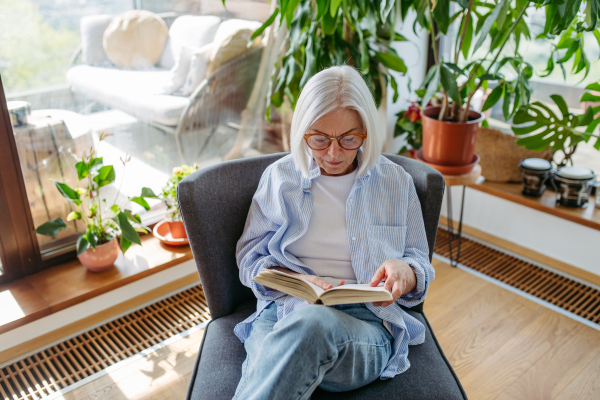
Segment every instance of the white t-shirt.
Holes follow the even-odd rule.
[[[313,197],[313,209],[306,233],[297,240],[286,247],[286,251],[290,252],[308,267],[312,269],[323,279],[336,286],[342,278],[347,284],[356,283],[356,277],[351,263],[349,243],[347,235],[346,212],[346,203],[355,180],[358,169],[355,169],[352,173],[341,176],[320,176],[312,180],[310,191]]]

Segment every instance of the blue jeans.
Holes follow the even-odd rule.
[[[242,377],[238,385],[234,399],[308,399],[317,386],[324,390],[335,392],[347,391],[361,387],[377,379],[385,367],[391,355],[393,338],[377,317],[362,304],[342,305],[337,306],[309,305],[294,311],[277,322],[277,308],[275,303],[270,303],[253,323],[250,335],[244,344],[247,356],[242,366]]]

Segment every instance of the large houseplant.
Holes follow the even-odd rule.
[[[111,267],[118,256],[119,247],[124,254],[133,243],[141,244],[139,232],[146,233],[148,229],[142,225],[140,216],[125,207],[129,202],[135,202],[149,211],[150,207],[145,199],[157,197],[150,188],[143,187],[140,196],[130,197],[121,204],[117,203],[118,194],[110,204],[101,195],[101,189],[115,181],[116,177],[115,168],[111,165],[104,165],[102,157],[97,157],[96,148],[91,148],[89,154],[83,154],[80,161],[75,164],[79,180],[76,187],[72,188],[64,183],[55,181],[56,188],[65,198],[76,206],[77,210],[70,213],[67,217],[68,221],[81,220],[86,227],[86,231],[79,237],[76,244],[78,257],[83,265],[94,271],[100,271]],[[55,237],[61,230],[73,227],[65,223],[61,217],[40,225],[35,231],[39,234]],[[110,132],[101,132],[100,141],[109,136]],[[121,160],[124,166],[130,161],[130,156]]]
[[[288,31],[279,51],[282,55],[275,66],[272,79],[268,89],[266,115],[270,118],[271,106],[280,107],[286,98],[294,109],[302,87],[315,74],[325,68],[335,65],[348,64],[359,68],[372,91],[377,105],[385,98],[386,89],[388,82],[394,91],[394,102],[398,96],[396,80],[387,70],[405,73],[407,69],[402,59],[391,46],[391,42],[407,40],[394,31],[396,18],[399,14],[400,2],[395,0],[277,0],[276,8],[270,17],[252,36],[251,41],[261,35],[266,28],[274,24],[278,20],[280,24],[286,24]]]
[[[535,39],[556,42],[549,59],[547,73],[558,63],[564,68],[563,64],[574,56],[573,73],[589,70],[589,62],[584,52],[582,35],[586,31],[592,31],[599,42],[598,25],[598,15],[600,7],[598,0],[497,0],[406,0],[417,12],[417,22],[429,31],[432,42],[434,62],[426,75],[423,85],[425,91],[421,106],[427,105],[436,92],[441,89],[443,96],[441,107],[423,109],[423,156],[427,161],[450,165],[463,165],[471,162],[480,114],[470,109],[471,102],[478,89],[487,89],[488,82],[494,82],[496,86],[483,105],[483,110],[489,108],[502,99],[504,116],[508,121],[522,107],[530,104],[531,88],[529,81],[533,74],[533,68],[523,58],[519,52],[519,45],[522,39],[531,39],[530,31],[524,20],[528,9],[544,7],[547,16],[543,33]],[[451,60],[445,60],[437,52],[436,41],[440,34],[447,34],[450,24],[456,21],[459,26],[458,33],[455,37]],[[489,46],[483,57],[475,56],[476,52],[489,37]],[[514,42],[514,54],[505,55],[503,51],[510,40]],[[462,157],[457,158],[456,148],[462,148]],[[585,11],[585,18],[581,17],[580,11]]]

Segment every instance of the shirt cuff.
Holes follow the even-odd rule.
[[[411,258],[406,257],[400,260],[407,263],[411,267],[415,274],[416,280],[416,284],[415,289],[411,292],[405,295],[401,296],[401,298],[409,299],[413,299],[421,297],[424,293],[426,288],[426,280],[424,271],[422,266]]]

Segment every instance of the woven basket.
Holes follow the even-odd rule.
[[[515,143],[517,139],[513,134],[490,128],[481,127],[478,132],[475,152],[480,155],[481,159],[480,163],[482,170],[482,174],[488,181],[497,182],[511,182],[520,183],[522,179],[519,167],[520,160],[527,158],[543,158],[551,161],[553,153],[549,150],[541,152],[529,150]]]

